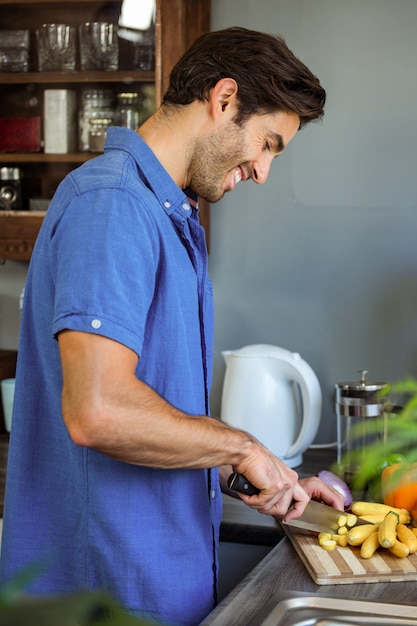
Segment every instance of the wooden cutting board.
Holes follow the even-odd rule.
[[[388,550],[381,548],[369,559],[361,559],[360,554],[360,548],[351,546],[343,547],[338,546],[334,551],[326,551],[318,544],[317,535],[303,533],[296,529],[283,525],[286,534],[314,582],[319,585],[327,585],[361,583],[410,581],[417,580],[417,553],[404,558],[395,557]]]

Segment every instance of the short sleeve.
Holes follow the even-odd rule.
[[[51,236],[50,254],[55,283],[55,296],[53,330],[54,336],[64,329],[69,329],[95,333],[111,338],[124,344],[139,354],[142,347],[147,316],[154,292],[157,260],[155,229],[144,202],[140,203],[137,197],[119,188],[84,193],[74,199],[64,213]]]

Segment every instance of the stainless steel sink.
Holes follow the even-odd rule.
[[[417,606],[391,604],[372,601],[366,601],[328,596],[286,591],[283,590],[276,594],[271,600],[247,626],[357,626],[363,624],[372,624],[372,626],[417,626]]]

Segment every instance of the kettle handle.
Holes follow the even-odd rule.
[[[302,359],[298,353],[291,353],[291,358],[286,360],[289,367],[289,372],[291,379],[299,385],[301,394],[302,404],[302,422],[300,431],[297,438],[287,451],[284,460],[289,459],[303,452],[309,447],[317,433],[321,418],[322,398],[321,389],[316,375],[307,362]]]

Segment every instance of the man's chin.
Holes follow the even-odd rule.
[[[232,191],[231,189],[227,189],[220,192],[214,196],[215,195],[206,196],[201,194],[198,196],[211,204],[213,204],[221,200],[227,192]]]

